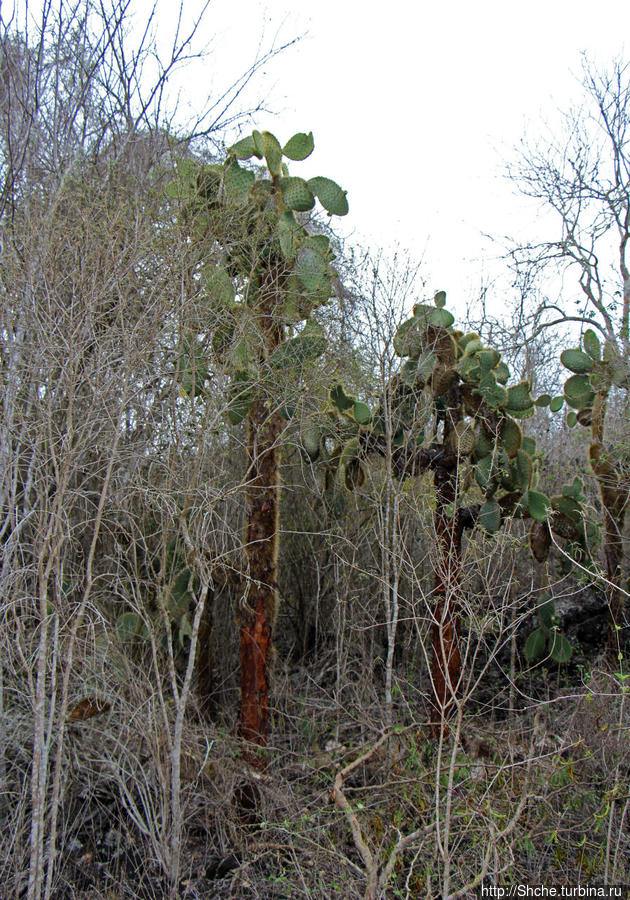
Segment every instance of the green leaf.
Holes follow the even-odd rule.
[[[258,159],[262,158],[262,154],[258,152],[253,136],[250,135],[238,141],[228,149],[228,153],[235,156],[238,159],[248,159],[255,155]]]
[[[282,149],[276,137],[268,131],[262,132],[263,154],[266,160],[269,171],[273,175],[279,175],[281,171],[282,157]]]
[[[542,629],[538,628],[530,634],[526,642],[524,650],[525,656],[528,661],[533,661],[542,656],[545,650],[546,640],[546,634]]]
[[[573,428],[577,423],[577,414],[573,411],[569,411],[566,417],[566,421],[569,428]]]
[[[550,400],[549,407],[551,412],[558,412],[562,407],[564,403],[564,396],[556,396]]]
[[[601,358],[601,344],[596,334],[592,329],[588,329],[583,336],[583,343],[584,349],[594,361],[599,361]]]
[[[307,158],[312,152],[314,148],[313,132],[307,134],[303,133],[297,133],[291,137],[282,150],[283,155],[291,160],[300,161]]]
[[[592,370],[593,364],[593,359],[588,354],[576,349],[567,349],[561,353],[560,359],[564,366],[573,372],[580,374],[588,373]]]
[[[307,211],[313,208],[315,201],[313,194],[304,179],[297,177],[288,177],[280,179],[280,185],[284,201],[289,208],[296,211],[301,212]]]
[[[501,521],[501,511],[497,502],[493,499],[485,502],[481,507],[479,514],[479,522],[488,532],[494,534],[499,530]]]
[[[570,643],[564,635],[557,631],[554,631],[553,634],[550,654],[554,661],[560,663],[564,663],[568,662],[572,654],[572,648]]]
[[[548,511],[551,507],[550,499],[544,494],[535,490],[530,490],[526,493],[528,510],[531,516],[534,520],[542,522],[546,520]]]
[[[434,296],[434,303],[437,308],[444,308],[446,301],[446,291],[438,291]]]
[[[346,194],[336,182],[324,177],[313,177],[307,182],[308,186],[312,192],[319,200],[323,207],[331,214],[342,216],[347,214],[349,210]]]
[[[137,614],[132,612],[125,612],[116,620],[116,630],[119,640],[125,642],[131,640],[139,634],[141,627],[141,621]]]

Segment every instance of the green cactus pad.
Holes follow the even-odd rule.
[[[565,636],[554,630],[550,641],[550,654],[553,660],[559,663],[565,663],[570,660],[572,653],[572,649],[571,645]]]
[[[561,353],[560,359],[564,366],[574,373],[581,374],[589,373],[593,367],[593,359],[588,354],[576,349],[567,349]]]
[[[255,181],[255,176],[253,172],[249,170],[241,168],[235,160],[232,160],[225,168],[223,179],[226,192],[231,199],[237,201],[244,200]]]
[[[475,478],[480,488],[485,493],[490,486],[493,475],[493,458],[491,454],[488,454],[478,460],[473,469]]]
[[[558,396],[550,399],[549,407],[551,412],[557,412],[561,409],[564,404],[564,396]]]
[[[517,461],[516,465],[519,488],[524,492],[528,490],[530,486],[533,474],[533,463],[529,454],[520,449],[517,451]]]
[[[525,435],[522,440],[522,446],[523,451],[529,454],[529,456],[533,458],[536,452],[536,439]]]
[[[490,373],[497,366],[500,361],[500,354],[498,351],[485,349],[478,352],[477,357],[479,363],[481,375],[482,377]],[[494,377],[496,378],[496,373]]]
[[[441,308],[434,308],[427,317],[428,324],[444,328],[449,328],[454,322],[454,317],[448,310]]]
[[[329,214],[334,215],[342,216],[347,214],[349,210],[346,194],[337,183],[330,179],[319,176],[308,180],[308,186]]]
[[[565,382],[564,389],[564,397],[566,402],[574,408],[579,409],[593,405],[594,395],[588,376],[583,374],[576,374],[571,377]]]
[[[235,156],[238,159],[248,159],[254,156],[261,159],[262,155],[258,150],[255,142],[253,136],[248,136],[238,141],[228,149],[228,154]]]
[[[359,401],[354,401],[352,410],[354,419],[359,425],[366,426],[370,424],[372,420],[372,415],[369,405]]]
[[[396,354],[401,357],[419,357],[422,351],[422,341],[421,336],[417,329],[418,322],[415,317],[404,321],[396,332],[393,339],[393,347]]]
[[[547,514],[551,507],[550,499],[545,494],[533,490],[529,490],[526,495],[527,507],[532,518],[537,521],[542,522],[547,519]]]
[[[437,308],[444,308],[446,301],[446,291],[438,291],[434,296],[434,303]]]
[[[569,485],[563,485],[562,490],[562,494],[563,496],[572,498],[579,502],[584,501],[584,480],[579,476],[575,476],[573,482]]]
[[[595,362],[601,360],[601,344],[596,334],[592,329],[588,329],[583,336],[583,345],[584,349]]]
[[[525,644],[524,653],[527,660],[531,662],[539,658],[544,654],[547,640],[547,633],[541,628],[536,628],[529,636]]]
[[[573,521],[576,525],[582,520],[582,508],[580,499],[572,496],[562,495],[555,495],[551,498],[551,502],[554,509]]]
[[[289,208],[298,212],[304,212],[312,209],[315,203],[315,198],[304,179],[297,177],[286,177],[279,180],[284,201]]]
[[[495,371],[495,375],[496,379],[500,384],[505,385],[509,379],[510,373],[509,369],[504,362],[500,362],[496,367]]]
[[[295,268],[295,273],[299,280],[306,290],[316,292],[327,286],[328,262],[325,256],[312,246],[303,246],[298,250]]]
[[[293,260],[302,235],[302,229],[291,211],[285,211],[279,218],[276,228],[282,254],[289,261]]]
[[[321,429],[316,425],[311,423],[305,425],[302,429],[300,434],[301,444],[307,454],[311,460],[315,460],[319,456],[321,440]]]
[[[507,409],[511,411],[521,412],[528,411],[533,408],[533,399],[531,395],[529,382],[524,380],[516,385],[507,388]]]
[[[279,175],[281,172],[282,158],[282,149],[276,137],[268,131],[262,132],[263,153],[269,170],[272,175]]]
[[[540,408],[548,407],[551,402],[552,398],[549,394],[541,394],[535,401],[535,405]]]
[[[552,543],[551,534],[547,522],[538,522],[534,521],[529,532],[529,541],[531,553],[538,563],[543,563],[547,558]]]
[[[300,368],[322,355],[326,348],[327,342],[322,329],[309,321],[301,333],[295,337],[280,344],[269,358],[269,365],[274,368]]]
[[[353,406],[354,400],[345,394],[343,387],[339,383],[330,389],[329,396],[330,401],[340,412],[344,412]]]
[[[468,456],[472,454],[475,448],[476,441],[476,437],[474,429],[474,422],[468,419],[459,421],[451,435],[452,441],[452,447],[453,451],[463,456]]]
[[[116,630],[118,638],[122,642],[127,642],[139,635],[142,628],[142,621],[136,613],[132,612],[124,612],[116,621]]]
[[[313,132],[306,133],[297,133],[291,137],[282,150],[283,155],[288,158],[295,161],[300,161],[306,159],[312,152],[314,148]]]
[[[567,427],[572,428],[578,423],[577,415],[574,411],[569,411],[567,414],[566,419]]]
[[[498,503],[493,499],[486,501],[481,507],[479,513],[479,521],[483,528],[490,533],[493,534],[499,530],[501,522],[501,511]]]
[[[345,443],[342,449],[340,457],[340,464],[344,465],[348,464],[352,460],[359,457],[360,448],[359,439],[358,437],[353,437]]]
[[[502,422],[500,428],[500,436],[506,451],[509,458],[515,458],[519,449],[522,445],[523,438],[522,429],[515,420],[510,417],[506,417]]]
[[[490,409],[497,410],[506,405],[508,398],[505,388],[497,383],[493,373],[491,372],[480,379],[479,386],[479,390]]]

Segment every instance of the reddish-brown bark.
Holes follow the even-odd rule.
[[[461,561],[461,547],[463,524],[458,515],[447,516],[447,505],[454,503],[456,495],[456,472],[439,470],[435,471],[436,505],[434,520],[438,553],[435,575],[435,608],[432,629],[432,652],[431,677],[433,693],[431,723],[434,734],[438,735],[454,710],[461,673],[461,660],[459,626],[459,604],[457,594]]]
[[[279,441],[283,420],[275,409],[275,399],[262,395],[253,402],[248,414],[248,468],[246,476],[246,495],[247,501],[245,546],[246,568],[243,586],[243,597],[239,608],[241,695],[239,734],[245,743],[243,754],[250,763],[260,768],[264,767],[264,755],[259,751],[267,745],[269,709],[269,662],[277,599],[277,571],[280,487],[279,468]],[[261,366],[282,340],[282,328],[274,315],[278,303],[282,301],[285,275],[284,264],[271,265],[262,273],[257,306],[260,330],[264,338],[259,349],[259,358]]]

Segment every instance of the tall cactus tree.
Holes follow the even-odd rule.
[[[559,410],[564,404],[568,409],[566,419],[569,427],[580,425],[590,430],[589,462],[598,487],[603,523],[603,545],[609,614],[609,647],[615,658],[620,649],[619,633],[624,620],[625,596],[621,588],[623,549],[623,531],[628,502],[628,466],[622,455],[616,455],[607,448],[605,438],[605,424],[610,394],[616,389],[629,390],[630,376],[627,357],[622,357],[616,342],[606,340],[603,347],[594,330],[588,328],[583,334],[581,347],[568,349],[561,353],[561,362],[573,374],[565,381],[563,395],[550,400],[552,410]]]
[[[489,533],[497,533],[508,517],[532,518],[534,527],[546,525],[553,513],[551,499],[536,489],[538,462],[535,439],[524,436],[519,421],[533,414],[535,403],[527,380],[509,386],[509,372],[498,351],[485,346],[478,335],[453,329],[454,317],[445,307],[445,292],[435,294],[434,305],[416,304],[412,317],[401,325],[394,339],[394,350],[404,361],[388,387],[393,437],[392,468],[400,479],[432,471],[435,496],[434,525],[437,546],[432,634],[432,724],[438,732],[455,708],[461,676],[460,628],[462,535],[465,529],[479,524]],[[330,402],[337,415],[337,427],[322,426],[318,451],[324,455],[330,471],[349,490],[360,487],[365,479],[364,466],[369,455],[387,453],[383,400],[373,409],[336,385],[330,392]],[[340,441],[329,455],[326,446],[333,433]],[[585,529],[574,537],[574,543],[588,541]],[[315,442],[310,434],[310,455],[314,456]],[[580,502],[576,502],[581,518],[584,513]]]
[[[314,147],[312,134],[297,133],[283,147],[272,133],[255,131],[230,148],[223,163],[202,166],[185,163],[182,178],[170,189],[173,196],[183,197],[193,245],[198,248],[196,273],[205,283],[217,323],[212,340],[215,355],[226,368],[230,380],[228,417],[232,426],[247,421],[246,517],[242,595],[236,612],[240,633],[240,672],[241,684],[240,735],[249,748],[245,753],[252,763],[262,766],[261,750],[267,743],[269,706],[269,660],[277,601],[277,571],[280,489],[279,469],[281,438],[289,414],[281,399],[284,387],[325,350],[325,335],[310,314],[332,297],[333,255],[327,236],[308,232],[303,215],[315,207],[316,197],[329,215],[344,215],[349,211],[345,193],[333,180],[319,176],[307,180],[290,175],[285,160],[301,161],[310,155]],[[208,362],[189,350],[181,370],[183,388],[190,393],[202,389],[208,370]],[[253,159],[257,164],[252,169],[241,162]]]

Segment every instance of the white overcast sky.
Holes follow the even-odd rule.
[[[630,50],[630,3],[625,0],[529,0],[528,4],[497,0],[435,2],[392,0],[370,4],[362,0],[319,0],[291,4],[283,0],[211,0],[203,34],[214,48],[204,68],[186,81],[186,99],[193,105],[204,90],[225,85],[250,65],[260,42],[263,48],[301,36],[301,40],[271,61],[250,85],[249,101],[264,96],[271,113],[260,114],[255,126],[275,132],[282,144],[296,131],[314,131],[315,151],[310,160],[292,165],[293,174],[322,174],[337,180],[348,193],[350,212],[340,229],[363,247],[391,249],[397,245],[422,261],[428,291],[443,288],[457,307],[478,292],[482,277],[494,271],[490,258],[498,252],[482,235],[498,237],[521,230],[535,237],[536,217],[516,196],[504,176],[504,163],[525,133],[531,141],[544,132],[544,123],[558,121],[557,112],[580,100],[581,53],[600,66]],[[134,0],[138,13],[146,0]],[[159,29],[169,28],[164,17]]]

